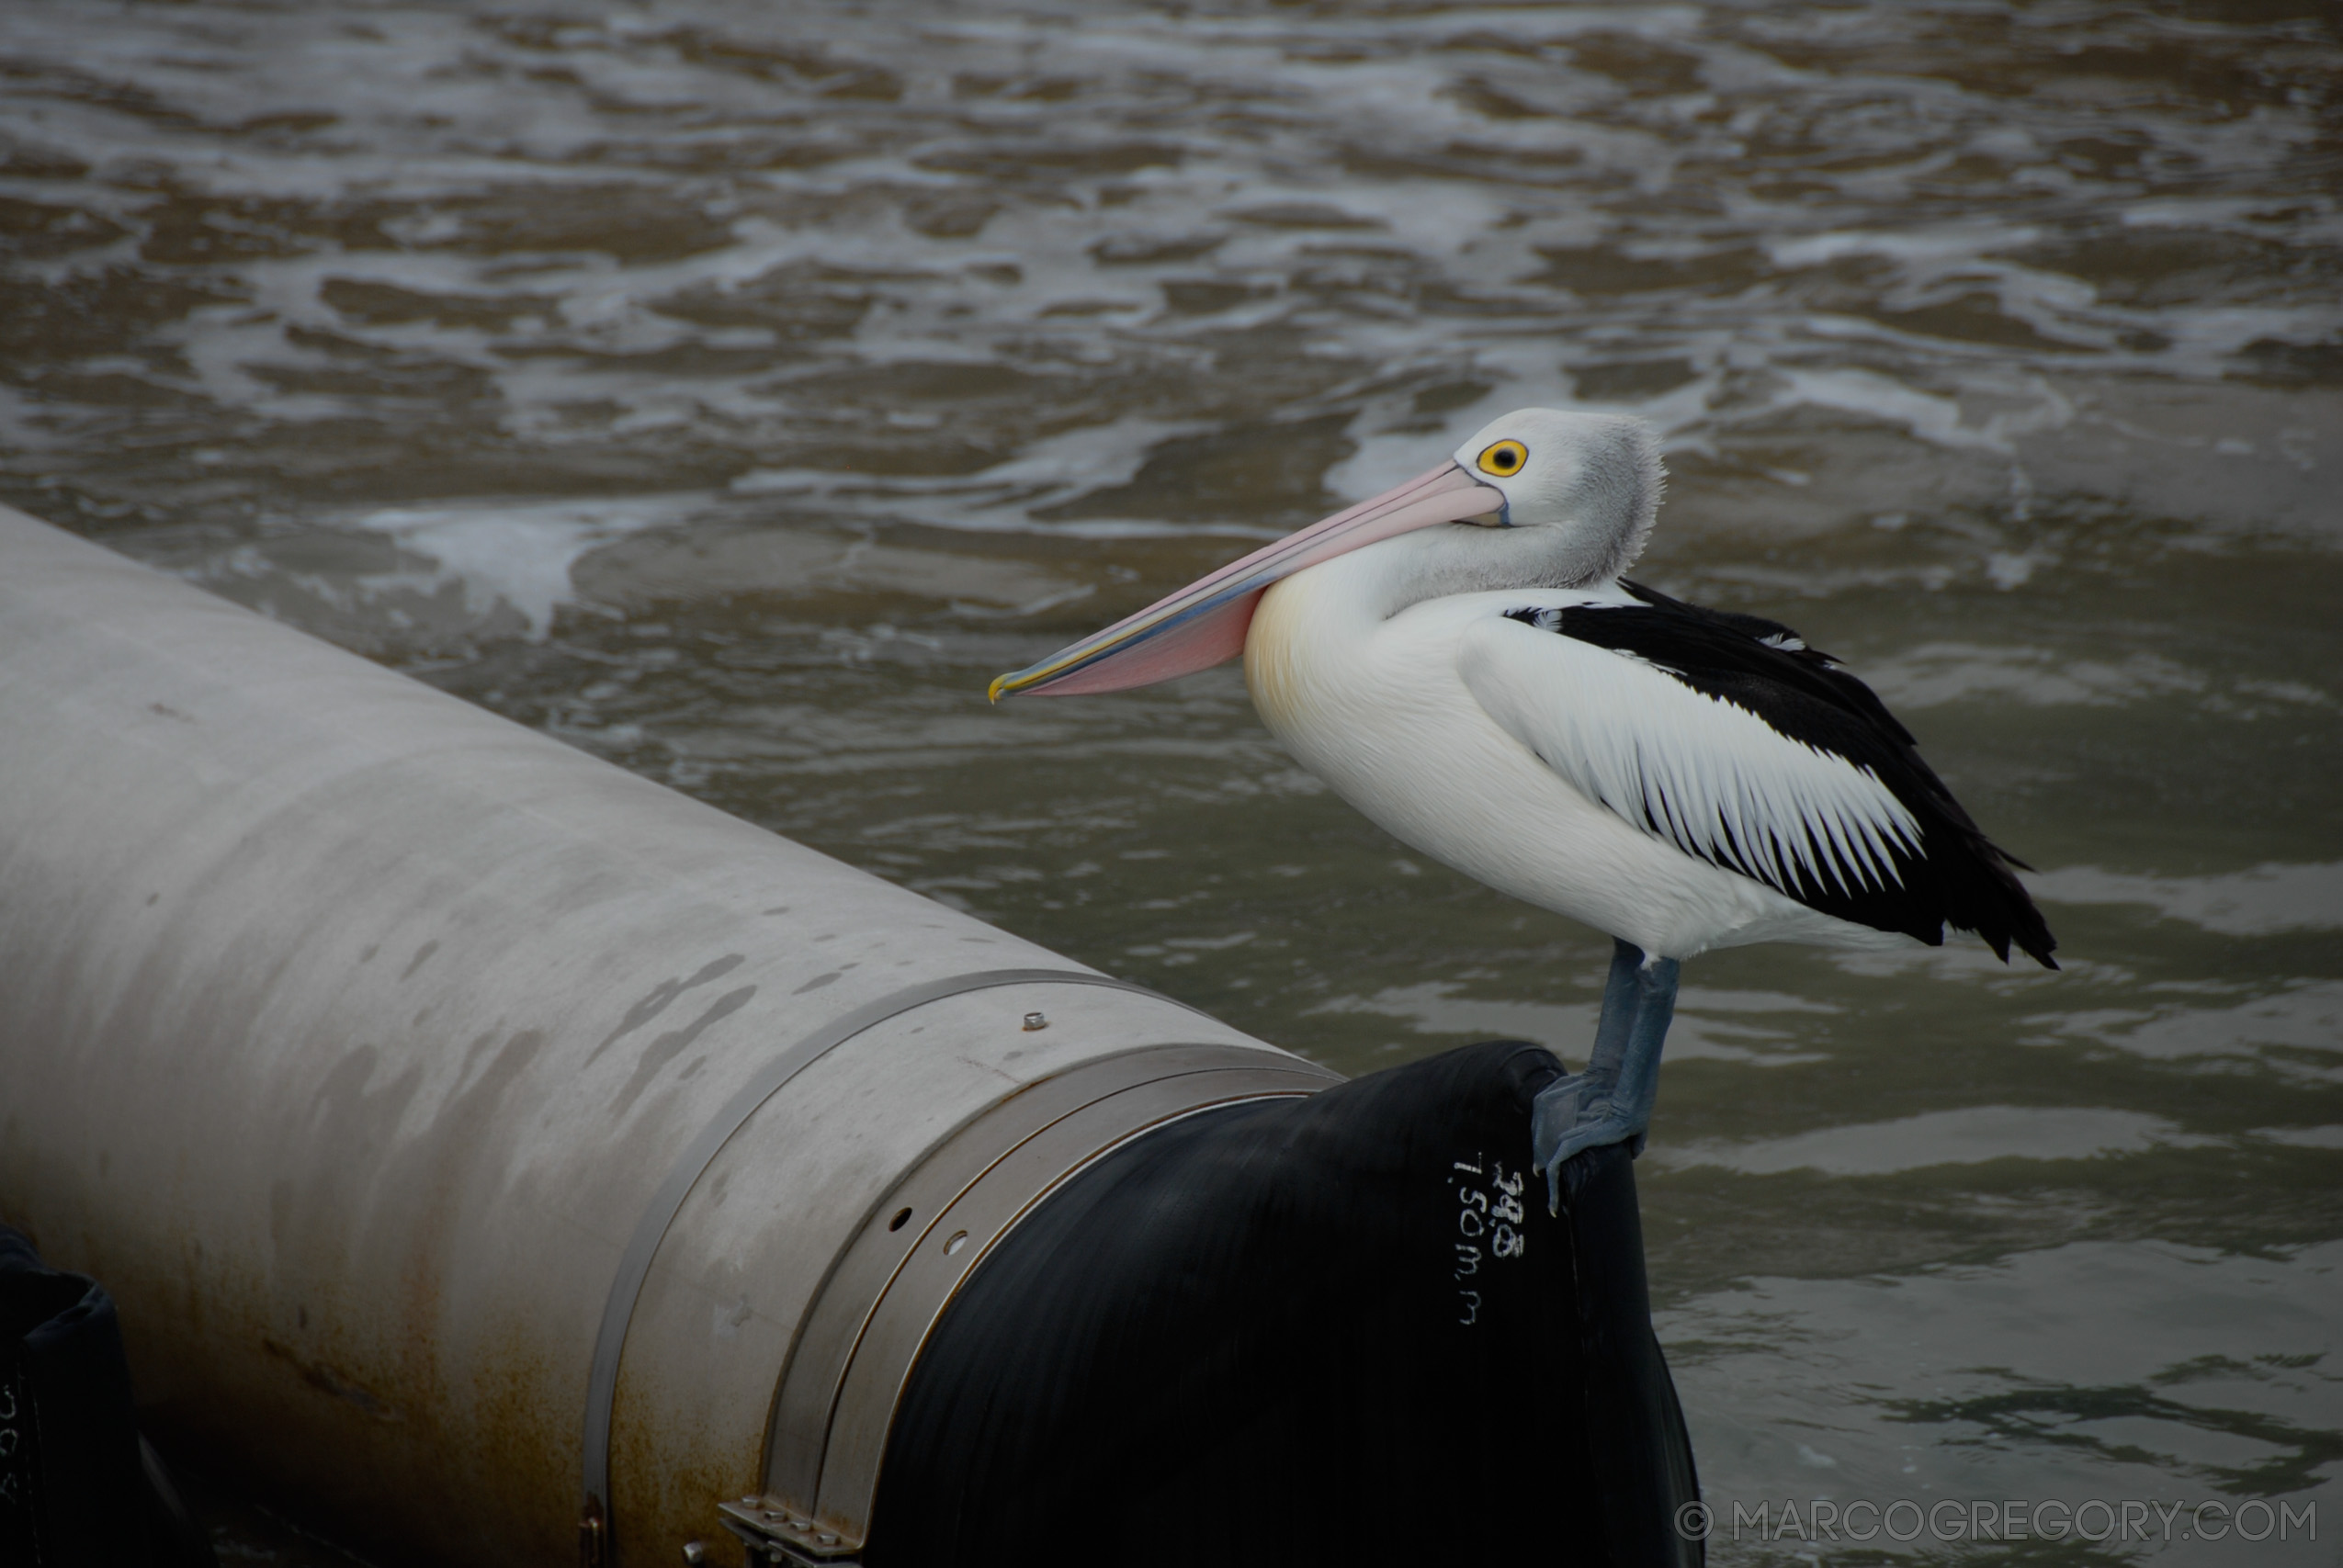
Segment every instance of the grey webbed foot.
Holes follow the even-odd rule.
[[[1646,1123],[1634,1121],[1606,1100],[1580,1108],[1578,1092],[1584,1081],[1580,1077],[1561,1080],[1542,1093],[1534,1104],[1533,1133],[1534,1168],[1543,1169],[1547,1179],[1550,1213],[1559,1213],[1559,1173],[1564,1163],[1582,1150],[1619,1142],[1633,1142],[1633,1152],[1639,1152]],[[1568,1093],[1555,1100],[1553,1112],[1548,1113],[1548,1097],[1567,1086]]]
[[[1533,1169],[1544,1171],[1547,1179],[1550,1213],[1559,1213],[1559,1164],[1568,1156],[1562,1149],[1579,1125],[1582,1101],[1597,1098],[1601,1091],[1585,1074],[1560,1077],[1539,1093],[1533,1104]]]

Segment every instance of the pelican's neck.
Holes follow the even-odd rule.
[[[1375,600],[1361,593],[1375,590],[1372,572],[1362,581],[1356,563],[1363,551],[1314,566],[1272,585],[1259,602],[1248,629],[1243,660],[1247,684],[1259,714],[1273,732],[1293,744],[1313,713],[1322,708],[1309,694],[1324,683],[1330,663],[1337,668],[1353,660],[1385,618]]]
[[[1324,705],[1309,696],[1358,669],[1379,628],[1409,607],[1443,594],[1436,574],[1427,575],[1422,551],[1405,548],[1411,536],[1401,536],[1314,565],[1270,586],[1258,605],[1248,631],[1244,658],[1247,681],[1258,711],[1272,729],[1293,743],[1315,713],[1323,717]]]
[[[1312,620],[1328,619],[1367,626],[1385,621],[1413,604],[1440,595],[1443,590],[1426,570],[1425,551],[1409,547],[1414,538],[1406,536],[1357,550],[1311,567],[1272,591],[1293,590],[1289,597],[1308,602]]]

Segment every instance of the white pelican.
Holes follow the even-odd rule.
[[[1098,693],[1152,683],[1241,656],[1258,713],[1296,758],[1393,836],[1493,887],[1613,934],[1615,953],[1588,1069],[1545,1089],[1534,1108],[1534,1155],[1554,1185],[1562,1161],[1584,1147],[1644,1137],[1681,960],[1711,949],[1777,939],[1853,948],[1942,942],[1945,925],[1978,933],[2006,963],[2012,944],[2052,969],[2054,940],[2010,867],[1917,752],[1912,738],[1865,685],[1779,623],[1683,604],[1623,578],[1652,531],[1665,476],[1650,428],[1628,418],[1526,408],[1492,422],[1437,468],[1252,553],[1126,619],[991,685],[990,694]]]

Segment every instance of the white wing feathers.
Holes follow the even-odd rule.
[[[1469,691],[1492,718],[1573,787],[1635,825],[1711,863],[1740,872],[1794,897],[1799,886],[1852,895],[1865,885],[1882,888],[1902,883],[1890,846],[1916,856],[1922,833],[1913,815],[1870,770],[1780,733],[1749,710],[1696,690],[1650,662],[1493,615],[1475,621],[1462,635],[1458,667]]]

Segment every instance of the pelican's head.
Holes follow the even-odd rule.
[[[1522,557],[1534,560],[1538,586],[1579,587],[1614,580],[1641,554],[1654,525],[1665,478],[1657,438],[1648,424],[1631,417],[1532,408],[1515,411],[1489,423],[1454,450],[1454,467],[1505,497],[1502,522],[1511,528],[1540,531],[1523,541]]]
[[[990,698],[1023,691],[1051,694],[1103,692],[1145,685],[1208,667],[1242,653],[1253,610],[1269,586],[1305,569],[1387,541],[1406,555],[1413,598],[1479,588],[1590,585],[1614,578],[1638,556],[1653,526],[1664,479],[1656,437],[1642,421],[1618,416],[1524,408],[1484,426],[1437,468],[1259,549],[1106,629],[991,683]]]

